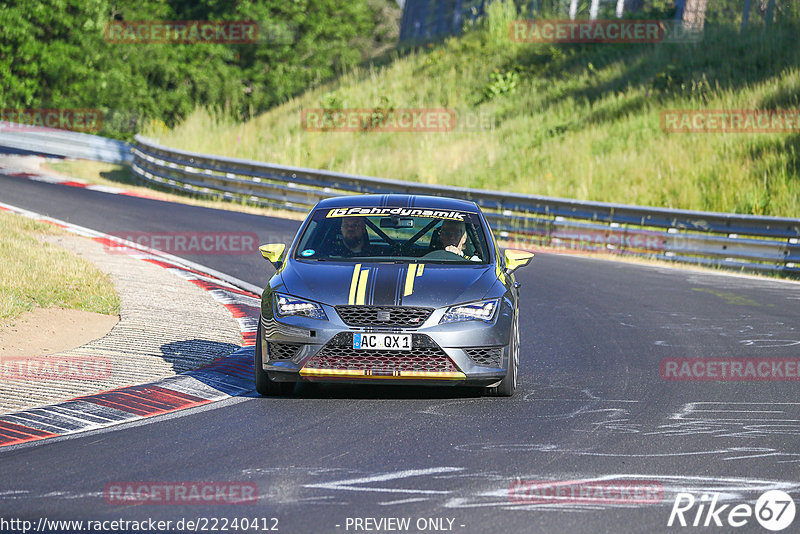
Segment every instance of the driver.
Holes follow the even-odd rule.
[[[366,228],[364,217],[343,217],[341,221],[340,234],[341,232],[341,240],[337,240],[332,251],[334,255],[349,257],[350,256],[369,256],[374,255],[373,247],[370,243]]]

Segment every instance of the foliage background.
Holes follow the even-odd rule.
[[[290,96],[331,77],[396,44],[400,11],[392,0],[140,0],[135,2],[107,0],[0,0],[0,109],[76,108],[100,109],[104,115],[103,134],[127,139],[147,121],[158,120],[171,127],[197,107],[223,110],[242,120],[287,100]],[[104,41],[103,30],[110,20],[134,21],[139,20],[175,21],[182,20],[251,20],[260,24],[262,43],[242,45],[206,44],[115,44]]]

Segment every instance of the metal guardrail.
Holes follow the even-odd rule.
[[[800,273],[800,219],[667,209],[575,200],[417,183],[271,164],[256,161],[200,154],[160,146],[138,135],[132,148],[134,173],[143,180],[165,187],[195,194],[240,201],[306,213],[319,199],[350,194],[385,193],[446,196],[471,200],[480,205],[495,232],[512,246],[523,248],[553,247],[571,250],[602,251],[689,263],[755,270]]]
[[[0,126],[0,146],[6,147],[28,152],[94,160],[112,163],[131,163],[133,158],[130,149],[130,144],[120,141],[90,134],[4,122]]]

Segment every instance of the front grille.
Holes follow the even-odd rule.
[[[306,363],[305,368],[312,369],[363,371],[373,375],[391,375],[397,372],[422,371],[427,372],[452,373],[460,372],[444,351],[440,348],[428,337],[414,335],[411,351],[399,351],[395,350],[377,351],[352,349],[352,334],[338,334],[310,360]]]
[[[334,307],[346,325],[356,326],[416,327],[421,326],[433,312],[433,308],[397,306],[371,306],[344,305]],[[388,321],[386,318],[388,313]]]
[[[470,359],[476,364],[481,366],[496,367],[500,367],[502,358],[503,347],[477,347],[473,348],[468,348],[464,349]]]
[[[297,354],[302,345],[297,344],[268,342],[267,344],[268,350],[268,361],[277,360],[290,360]]]

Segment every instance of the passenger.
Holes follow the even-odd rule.
[[[467,238],[466,227],[464,221],[449,220],[445,220],[440,227],[439,238],[442,248],[447,251],[457,254],[463,257],[465,256],[464,247]]]

